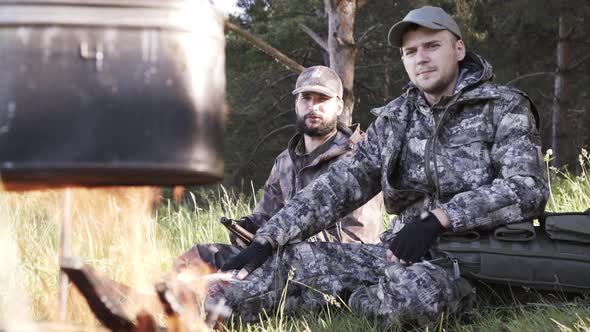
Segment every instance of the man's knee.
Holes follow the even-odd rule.
[[[379,284],[357,289],[351,296],[349,300],[349,306],[354,310],[378,318],[386,323],[395,321],[414,322],[423,325],[437,320],[441,313],[454,313],[465,309],[472,303],[473,291],[470,284],[464,279],[455,279],[444,268],[428,263],[419,263],[408,267],[397,264],[393,264],[386,269],[386,277]]]

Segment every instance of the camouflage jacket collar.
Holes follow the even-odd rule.
[[[338,157],[343,154],[353,149],[354,145],[360,141],[364,134],[360,129],[360,125],[356,124],[349,127],[339,124],[337,128],[338,130],[335,139],[331,142],[332,146],[325,152],[316,157],[307,167],[312,167],[319,164]],[[288,145],[288,151],[291,158],[296,154],[296,150],[299,143],[303,138],[303,134],[297,134],[292,137]]]

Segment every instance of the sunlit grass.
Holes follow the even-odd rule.
[[[189,192],[188,197],[179,204],[167,200],[157,211],[157,217],[162,237],[166,239],[169,247],[174,254],[178,255],[187,250],[197,243],[229,243],[228,233],[219,221],[221,216],[238,219],[243,216],[250,214],[255,204],[255,197],[227,190],[222,185],[215,190]]]
[[[579,175],[572,175],[571,173],[563,172],[553,167],[548,167],[549,178],[553,182],[551,188],[552,193],[547,205],[546,210],[555,212],[570,211],[584,211],[590,208],[590,155],[584,148],[578,159],[581,171]],[[548,163],[550,159],[549,153],[545,158]]]
[[[220,186],[214,189],[189,191],[181,203],[166,199],[152,207],[154,192],[147,188],[126,189],[73,190],[71,254],[82,257],[101,273],[113,279],[139,287],[147,287],[134,280],[132,261],[137,261],[149,276],[148,282],[156,280],[172,269],[175,258],[195,244],[214,242],[229,243],[228,233],[219,222],[220,215],[235,218],[249,214],[256,203],[256,196],[253,192],[237,193]],[[0,193],[0,222],[7,234],[12,234],[19,262],[21,282],[29,299],[31,316],[34,321],[54,321],[57,317],[59,236],[64,200],[64,190],[20,193]],[[568,301],[545,296],[521,301],[506,296],[503,303],[480,296],[479,308],[460,317],[443,317],[432,330],[485,331],[590,331],[590,301],[584,297]],[[342,309],[328,308],[322,311],[293,316],[272,313],[259,324],[242,324],[232,327],[234,331],[376,331],[386,328],[393,331],[404,330],[399,326],[382,327],[370,319]],[[549,168],[552,194],[547,206],[547,211],[582,211],[590,208],[590,158],[585,150],[580,157],[582,173],[576,176]],[[68,322],[75,324],[96,324],[85,303],[80,297],[73,295],[69,304]],[[134,224],[143,224],[142,239],[145,251],[137,258],[131,243],[137,229]],[[0,287],[1,301],[10,301],[6,287]],[[12,280],[16,274],[1,268],[2,276]],[[5,254],[12,254],[5,243],[0,249]],[[0,327],[5,313],[0,312]]]

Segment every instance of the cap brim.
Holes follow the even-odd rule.
[[[388,41],[389,45],[400,48],[402,47],[402,36],[404,32],[407,27],[414,24],[434,30],[448,30],[448,28],[442,26],[430,21],[412,20],[404,20],[406,21],[401,21],[393,25],[390,29],[388,35]]]
[[[307,86],[301,87],[292,91],[292,94],[295,95],[305,92],[314,92],[322,94],[330,97],[334,97],[338,96],[338,95],[329,89],[325,87],[316,85],[309,85]]]

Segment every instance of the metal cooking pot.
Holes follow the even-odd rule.
[[[0,175],[6,189],[11,190],[74,186],[203,184],[220,180],[223,170],[222,149],[226,111],[223,18],[216,14],[207,1],[141,0],[48,0],[14,1],[0,0],[0,166]]]

